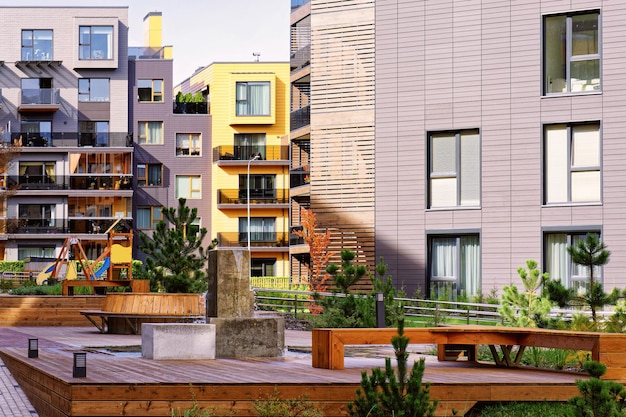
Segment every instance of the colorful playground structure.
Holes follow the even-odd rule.
[[[89,260],[79,238],[75,236],[66,238],[63,246],[55,261],[46,266],[37,276],[37,285],[45,285],[51,279],[61,281],[63,285],[63,295],[73,295],[73,287],[80,286],[92,287],[92,294],[95,288],[101,288],[121,286],[133,287],[132,274],[132,231],[126,232],[116,232],[112,229],[122,220],[118,218],[105,233],[109,236],[107,245],[98,258],[92,261]],[[84,275],[84,279],[78,279],[77,268],[79,265]]]

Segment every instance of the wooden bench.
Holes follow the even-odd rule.
[[[607,364],[607,372],[602,378],[626,382],[626,334],[565,331],[545,329],[519,328],[475,325],[477,326],[456,326],[429,328],[404,328],[405,336],[409,338],[411,344],[438,344],[438,360],[449,360],[451,351],[465,350],[469,360],[475,361],[477,345],[488,345],[497,365],[509,367],[518,366],[526,347],[530,346],[589,351],[593,360]],[[344,369],[344,345],[374,345],[391,344],[391,338],[397,334],[397,330],[389,328],[377,329],[312,329],[312,365],[317,368]]]
[[[128,334],[141,334],[141,323],[191,322],[205,319],[205,305],[203,296],[199,294],[175,294],[153,293],[111,293],[106,295],[101,310],[84,310],[79,313],[85,317],[103,333]]]
[[[100,292],[96,289],[101,289],[106,292],[106,288],[111,287],[130,287],[132,292],[139,293],[144,293],[149,292],[149,287],[150,283],[149,280],[139,280],[135,279],[129,280],[104,280],[66,279],[62,281],[62,294],[65,296],[74,296],[74,287],[91,287],[92,294]]]

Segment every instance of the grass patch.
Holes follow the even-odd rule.
[[[570,414],[573,410],[572,406],[563,402],[517,402],[513,403],[503,403],[478,407],[474,407],[467,415],[467,417],[534,417],[538,416],[545,417],[562,417]]]

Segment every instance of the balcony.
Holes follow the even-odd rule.
[[[290,171],[290,184],[291,188],[294,188],[310,184],[310,174],[308,166],[306,167],[302,167],[294,169]]]
[[[270,205],[274,206],[279,205],[289,205],[289,191],[282,189],[258,189],[250,188],[250,205]],[[220,189],[218,192],[218,201],[217,199],[218,208],[228,208],[224,205],[233,205],[233,208],[240,208],[247,205],[247,189]]]
[[[103,133],[81,132],[11,132],[12,144],[16,146],[33,147],[132,147],[133,142],[132,135],[127,132],[111,132]]]
[[[58,234],[62,233],[69,234],[93,234],[104,233],[117,219],[104,219],[86,218],[82,219],[62,218],[9,218],[0,221],[0,229],[4,228],[7,234]],[[132,221],[126,220],[127,224]]]
[[[290,115],[290,128],[292,132],[303,127],[310,125],[310,106],[306,106],[291,112]]]
[[[283,248],[288,249],[288,233],[282,232],[251,232],[250,237],[250,246],[255,249],[264,248]],[[219,248],[230,247],[241,247],[246,248],[247,244],[248,236],[247,232],[223,232],[218,234]]]
[[[173,114],[208,114],[208,103],[204,102],[173,102]]]
[[[60,96],[60,89],[42,88],[37,89],[22,89],[20,103],[17,110],[22,113],[33,112],[55,112],[59,110],[61,101]]]
[[[132,175],[75,175],[71,176],[59,175],[12,175],[7,178],[8,188],[16,190],[118,190],[132,190]]]
[[[246,165],[253,155],[258,153],[262,156],[254,162],[256,164],[265,161],[280,161],[288,163],[289,161],[289,147],[280,145],[272,145],[270,146],[220,146],[213,149],[213,160],[221,162],[231,162],[244,161]]]

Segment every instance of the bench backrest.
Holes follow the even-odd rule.
[[[205,316],[205,306],[204,299],[201,294],[172,294],[150,293],[112,293],[105,296],[102,311],[114,313],[156,315],[193,316]]]

